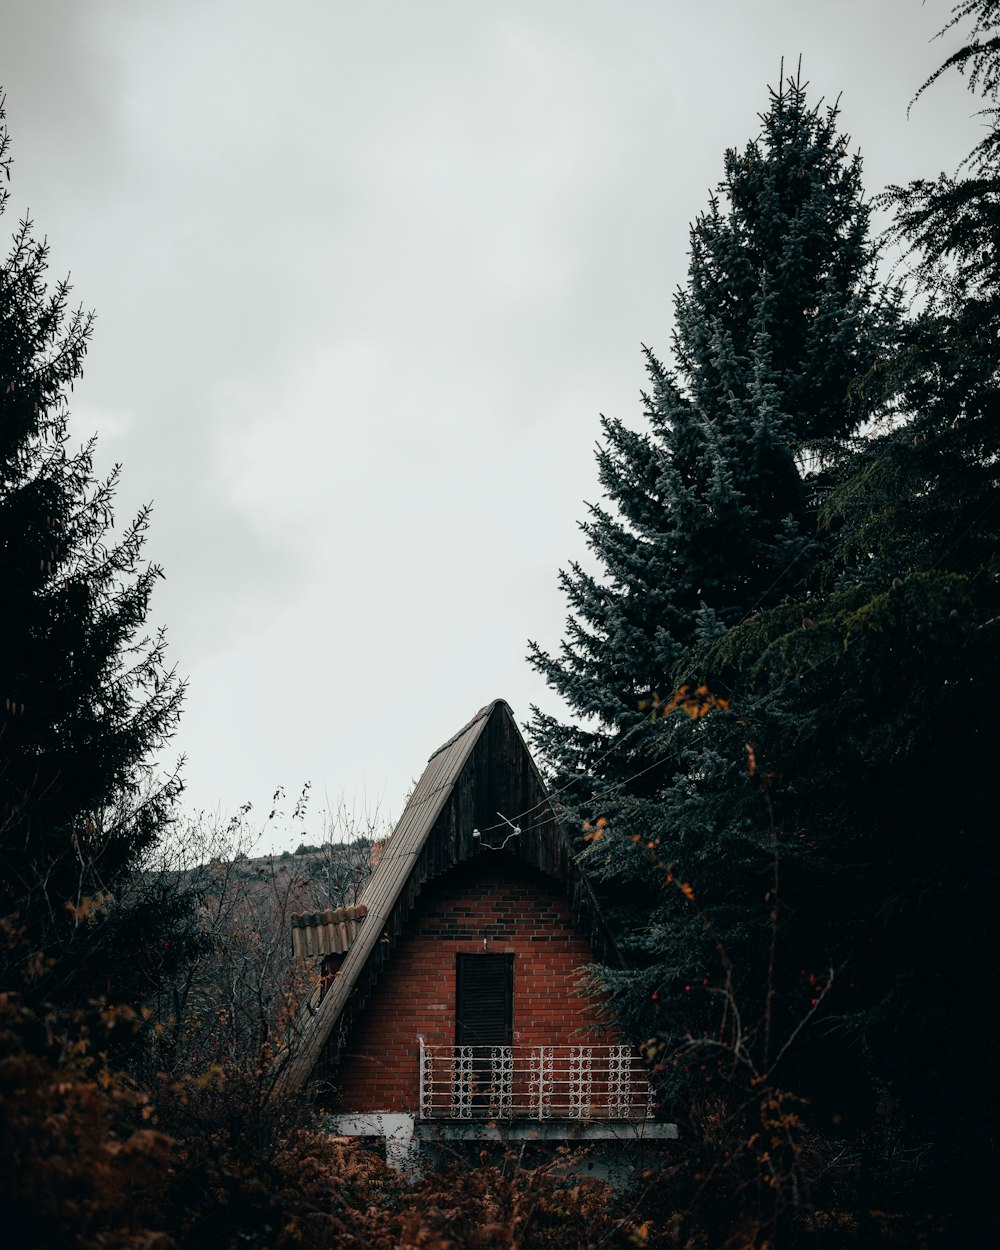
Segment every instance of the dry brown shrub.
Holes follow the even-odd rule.
[[[430,1173],[410,1189],[401,1208],[385,1204],[368,1214],[367,1234],[373,1250],[546,1250],[610,1250],[647,1244],[649,1234],[608,1185],[593,1179],[567,1177],[564,1159],[558,1154],[549,1162],[536,1167],[520,1167],[512,1154],[500,1165],[483,1162],[473,1168],[457,1163]]]
[[[0,1158],[0,1206],[4,1246],[11,1250],[171,1250],[176,1245],[159,1221],[160,1175],[172,1149],[171,1139],[142,1122],[149,1114],[148,1097],[107,1064],[107,1051],[100,1046],[107,1031],[127,1023],[122,1014],[102,1006],[68,1016],[31,1010],[13,993],[0,994]]]

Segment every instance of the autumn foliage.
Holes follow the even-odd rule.
[[[596,1243],[622,1248],[649,1234],[601,1183],[567,1179],[558,1158],[540,1166],[522,1168],[514,1157],[496,1163],[475,1160],[442,1168],[413,1185],[356,1142],[307,1128],[293,1106],[274,1119],[271,1135],[256,1138],[241,1125],[242,1090],[213,1069],[194,1079],[144,1089],[109,1061],[109,1034],[144,1028],[140,1013],[96,1002],[71,1013],[33,1009],[9,992],[0,997],[0,1148],[6,1165],[0,1171],[0,1197],[6,1250],[234,1250],[244,1247],[328,1250],[393,1250],[397,1247],[582,1248]],[[215,1124],[202,1114],[197,1131],[184,1135],[169,1130],[212,1089]]]
[[[92,1009],[68,1014],[27,1008],[16,994],[0,994],[0,1154],[5,1162],[0,1172],[0,1209],[4,1214],[4,1244],[14,1250],[30,1247],[105,1248],[116,1250],[156,1246],[149,1236],[159,1202],[159,1177],[174,1144],[151,1124],[154,1117],[148,1094],[109,1066],[102,1045],[111,1030],[132,1025],[132,1012],[95,1003]]]

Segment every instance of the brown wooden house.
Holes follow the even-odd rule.
[[[303,1013],[288,1079],[292,1087],[316,1080],[334,1132],[386,1137],[389,1158],[412,1168],[420,1143],[443,1139],[522,1138],[611,1142],[676,1136],[675,1127],[654,1121],[646,1070],[588,985],[587,968],[596,961],[614,963],[619,957],[590,886],[576,862],[508,705],[497,699],[432,755],[352,915],[299,918],[297,949],[326,960],[326,974]]]

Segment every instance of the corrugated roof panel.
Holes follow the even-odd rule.
[[[347,952],[355,939],[358,925],[367,917],[367,907],[362,904],[316,912],[296,913],[291,916],[291,925],[294,956],[301,958],[308,958],[323,955]]]

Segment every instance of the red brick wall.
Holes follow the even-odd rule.
[[[622,1041],[618,1030],[605,1024],[597,1034],[601,1011],[582,994],[576,982],[580,967],[593,962],[592,951],[577,930],[569,905],[553,881],[517,861],[484,852],[476,860],[455,869],[423,891],[406,933],[401,937],[369,1001],[347,1040],[336,1077],[335,1110],[347,1111],[417,1112],[418,1106],[418,1034],[429,1044],[454,1045],[456,954],[471,953],[487,953],[514,955],[514,1046],[556,1045]]]

